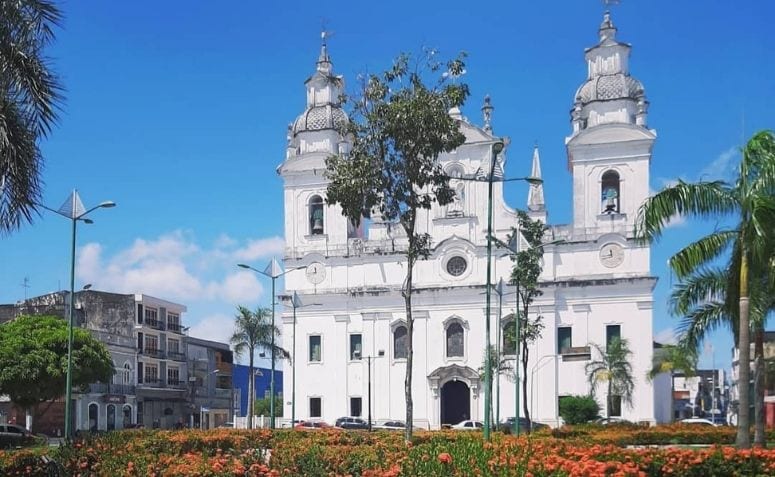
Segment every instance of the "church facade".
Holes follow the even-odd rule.
[[[514,287],[503,288],[503,301],[493,292],[491,341],[512,369],[495,376],[493,410],[502,420],[516,413],[515,385],[528,382],[528,408],[534,421],[558,425],[558,400],[563,396],[588,394],[590,388],[584,366],[600,356],[595,344],[604,348],[613,337],[628,339],[635,386],[631,405],[614,396],[609,410],[605,384],[596,389],[601,412],[637,422],[655,422],[654,389],[646,377],[652,357],[652,301],[656,279],[650,275],[650,247],[634,241],[633,226],[639,206],[649,195],[649,169],[656,133],[647,127],[647,105],[643,85],[629,74],[630,46],[616,39],[616,30],[607,12],[599,29],[599,42],[585,51],[588,77],[576,92],[571,111],[571,132],[566,141],[568,167],[573,179],[573,223],[548,226],[541,283],[544,294],[533,303],[531,317],[541,315],[545,327],[541,338],[531,346],[528,376],[520,368],[519,384],[514,381],[515,344],[503,330],[514,326]],[[321,419],[332,424],[339,416],[369,416],[376,420],[405,419],[404,388],[407,334],[401,289],[405,274],[405,240],[399,228],[374,217],[367,226],[352,227],[337,206],[326,206],[325,157],[348,150],[337,128],[348,119],[338,100],[344,80],[336,75],[324,42],[314,73],[305,83],[307,108],[289,127],[286,158],[277,169],[284,181],[286,291],[299,294],[302,306],[282,311],[283,346],[295,356],[293,362],[284,361],[283,415],[290,418],[294,404],[296,419]],[[485,310],[487,202],[486,178],[494,162],[493,232],[503,242],[517,222],[517,210],[504,201],[502,176],[509,145],[493,159],[493,145],[501,139],[491,131],[491,104],[485,99],[483,126],[475,125],[455,110],[449,112],[458,120],[467,141],[455,151],[439,158],[457,193],[453,203],[421,213],[417,226],[432,237],[432,254],[415,265],[413,398],[415,426],[434,429],[466,419],[484,419],[484,402]],[[546,205],[541,184],[533,183],[524,209],[535,219],[546,221]],[[506,250],[493,248],[494,283],[508,281],[513,264]],[[530,176],[541,176],[539,153],[534,150]]]

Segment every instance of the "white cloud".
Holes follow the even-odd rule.
[[[189,335],[198,338],[225,343],[229,343],[230,338],[234,332],[234,317],[223,313],[216,313],[200,319],[197,323],[192,325],[189,331]]]
[[[674,328],[667,328],[660,331],[654,335],[654,341],[661,344],[677,344],[677,337]]]
[[[284,240],[278,236],[253,240],[248,241],[245,247],[238,249],[233,252],[233,256],[239,260],[250,261],[273,256],[282,256],[284,249]]]
[[[279,237],[246,240],[244,245],[224,234],[217,238],[211,248],[205,248],[197,244],[193,235],[178,230],[150,239],[138,238],[127,248],[108,255],[100,244],[90,243],[79,249],[77,271],[80,280],[91,284],[97,289],[121,293],[142,293],[165,299],[180,301],[187,304],[192,301],[226,302],[230,308],[237,302],[257,302],[264,291],[257,274],[235,269],[238,258],[244,260],[260,258],[282,250],[283,242]]]
[[[722,152],[715,160],[714,160],[701,170],[699,176],[699,180],[708,180],[729,179],[730,177],[736,169],[739,152],[737,147],[732,147]]]

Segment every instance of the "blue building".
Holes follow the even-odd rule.
[[[248,396],[249,368],[247,365],[233,364],[233,378],[235,394],[235,415],[241,417],[246,416],[248,411]],[[266,368],[257,368],[255,370],[255,395],[257,399],[269,397],[270,391],[270,382],[271,370]],[[275,371],[275,395],[281,395],[283,387],[283,372],[277,369]],[[239,408],[236,407],[239,402]]]

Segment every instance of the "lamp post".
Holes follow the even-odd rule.
[[[68,343],[65,400],[65,437],[69,439],[72,435],[71,409],[72,389],[72,358],[74,315],[75,262],[76,240],[76,224],[79,220],[90,225],[93,221],[85,216],[98,208],[110,208],[116,205],[113,201],[105,201],[89,209],[85,208],[76,189],[74,189],[70,196],[59,209],[54,209],[38,203],[43,208],[70,219],[72,223],[71,246],[70,289],[68,313]]]
[[[271,278],[272,286],[272,315],[271,324],[272,328],[271,339],[271,365],[270,388],[270,428],[275,429],[275,412],[274,408],[275,396],[275,314],[276,280],[280,277],[291,271],[298,269],[294,267],[284,271],[277,260],[273,258],[264,271],[259,270],[245,264],[238,264],[238,267],[250,270]]]
[[[367,412],[368,426],[368,431],[371,432],[372,430],[372,411],[371,413],[372,405],[371,378],[371,360],[380,357],[384,356],[384,351],[380,350],[378,353],[378,356],[362,356],[360,352],[355,352],[355,357],[359,359],[364,358],[367,360],[367,366],[368,370],[367,375],[367,389],[368,389],[367,393],[368,399],[367,404],[368,408]]]

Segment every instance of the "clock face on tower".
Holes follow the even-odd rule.
[[[615,268],[622,264],[624,260],[624,250],[621,245],[614,243],[610,243],[603,246],[600,251],[599,258],[603,265],[608,268]]]
[[[321,283],[325,279],[326,275],[326,271],[325,267],[322,263],[318,262],[312,262],[307,266],[306,271],[306,275],[308,280],[312,283],[316,285]]]

